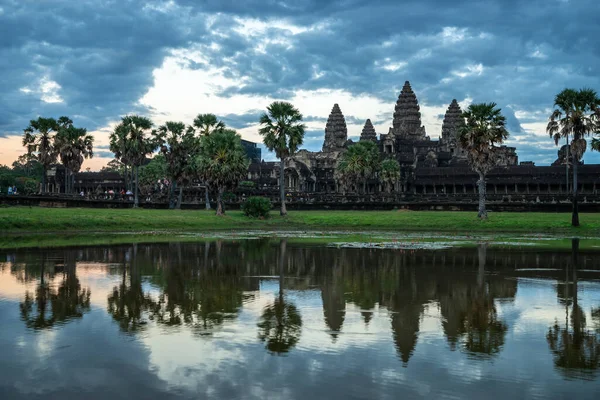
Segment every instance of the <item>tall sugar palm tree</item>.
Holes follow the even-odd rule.
[[[561,138],[572,138],[570,149],[573,167],[572,212],[572,226],[579,226],[577,168],[579,163],[582,158],[587,146],[585,138],[590,134],[600,132],[600,127],[598,124],[598,113],[597,109],[600,105],[600,100],[594,90],[588,89],[580,89],[579,91],[572,89],[565,89],[556,95],[554,105],[555,108],[550,117],[547,127],[547,133],[555,140],[556,145]]]
[[[217,208],[216,215],[222,215],[225,213],[222,202],[222,196],[225,190],[234,189],[237,185],[247,174],[249,163],[241,143],[241,138],[234,130],[221,130],[206,136],[202,136],[201,141],[199,154],[196,160],[196,166],[199,176],[212,187],[216,189],[217,193]]]
[[[496,103],[482,103],[478,104],[471,104],[461,116],[466,119],[466,124],[459,129],[458,134],[458,140],[461,146],[466,151],[467,160],[472,169],[480,176],[477,182],[479,195],[479,202],[478,217],[481,219],[487,219],[486,201],[486,175],[497,165],[498,159],[498,146],[508,138],[509,134],[505,127],[505,118],[502,114],[500,108],[496,108]]]
[[[122,150],[124,157],[130,167],[134,168],[135,174],[134,207],[139,207],[139,168],[143,163],[147,155],[151,154],[157,147],[157,143],[155,139],[151,134],[151,130],[153,125],[150,119],[137,115],[124,116],[121,122],[115,129],[113,136],[116,140],[116,144],[122,144]]]
[[[201,136],[208,136],[214,132],[223,131],[226,127],[225,123],[219,120],[215,114],[208,113],[206,114],[198,114],[194,120],[193,125],[198,131]],[[210,203],[209,192],[209,188],[205,181],[205,207],[207,210],[211,208]]]
[[[178,186],[179,190],[178,199],[176,207],[177,209],[181,208],[183,186],[189,181],[194,171],[194,158],[197,156],[199,148],[199,140],[195,135],[192,127],[185,127],[185,124],[181,122],[167,122],[159,127],[155,134],[157,141],[160,146],[160,150],[166,160],[169,177],[172,183],[169,203],[171,208],[173,208],[173,190],[174,186]]]
[[[131,171],[128,171],[129,162],[127,158],[126,143],[126,133],[127,133],[125,129],[116,129],[112,131],[109,138],[110,142],[109,147],[110,151],[114,153],[115,159],[119,164],[123,166],[123,174],[125,181],[125,185],[127,190],[131,189],[130,186],[132,180],[129,175]]]
[[[73,121],[66,117],[62,117],[58,119],[59,129],[55,140],[55,144],[60,157],[61,161],[65,168],[65,192],[68,193],[72,192],[73,187],[73,174],[79,172],[84,161],[84,159],[93,157],[93,147],[94,137],[83,128],[77,128],[73,126]]]
[[[367,180],[380,168],[379,155],[376,143],[369,141],[364,141],[352,145],[341,155],[336,169],[339,179],[346,188],[353,184],[358,188],[358,184],[362,183],[363,189],[363,193],[366,193],[366,186]]]
[[[305,125],[301,123],[303,117],[299,110],[290,103],[277,101],[270,104],[267,108],[267,112],[260,117],[260,125],[259,134],[263,136],[263,142],[269,151],[275,151],[276,155],[280,160],[280,174],[279,179],[281,206],[280,214],[283,216],[287,215],[285,199],[285,160],[295,154],[302,143],[305,131]]]
[[[26,147],[29,157],[36,160],[43,166],[42,183],[41,193],[47,193],[46,177],[48,168],[57,161],[58,153],[54,141],[55,136],[59,128],[58,122],[53,118],[46,118],[40,117],[36,120],[31,120],[29,126],[24,129],[22,144]]]

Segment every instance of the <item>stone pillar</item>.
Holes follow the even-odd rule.
[[[456,191],[456,184],[453,184],[453,194],[454,194],[458,193]]]
[[[504,186],[505,192],[505,194],[508,194],[508,185],[505,184]]]
[[[494,194],[497,194],[497,186],[498,185],[494,184]]]
[[[530,186],[529,181],[526,185],[526,191],[528,195],[530,192]]]
[[[518,185],[519,184],[515,183],[515,193],[518,193]]]
[[[462,186],[463,188],[463,194],[466,194],[466,185],[463,184]]]

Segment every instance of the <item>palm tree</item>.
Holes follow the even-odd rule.
[[[303,116],[291,103],[277,101],[270,104],[267,108],[267,112],[262,115],[259,122],[262,127],[259,130],[259,134],[263,136],[263,142],[269,151],[275,151],[276,155],[280,160],[280,174],[279,181],[280,189],[281,209],[280,214],[283,216],[287,215],[287,211],[285,201],[285,162],[286,158],[294,155],[303,141],[305,130],[305,125],[301,123]]]
[[[249,163],[241,143],[241,138],[234,130],[220,130],[208,136],[202,136],[201,141],[199,154],[196,160],[196,165],[199,176],[212,187],[216,189],[218,197],[217,202],[217,215],[223,215],[224,211],[222,201],[222,195],[226,189],[233,189],[247,174]]]
[[[394,188],[394,184],[397,182],[400,177],[400,167],[398,161],[394,159],[386,159],[381,163],[379,176],[386,188],[386,191],[390,192]]]
[[[280,271],[279,278],[279,294],[273,303],[265,307],[262,313],[260,322],[257,325],[259,329],[258,337],[262,342],[266,342],[266,348],[271,352],[279,355],[288,352],[296,345],[299,340],[301,335],[302,321],[301,315],[296,306],[284,297],[284,265],[286,257],[286,251],[287,239],[280,240],[279,267]]]
[[[118,150],[122,160],[135,169],[135,178],[134,207],[138,207],[139,203],[139,188],[138,184],[139,168],[145,160],[147,155],[152,153],[157,146],[156,141],[150,135],[150,130],[153,125],[149,118],[136,115],[132,115],[123,117],[121,122],[115,129],[111,137],[111,144],[114,138],[115,146]]]
[[[213,114],[207,113],[209,114],[198,114],[194,120],[193,126],[198,129],[201,136],[208,136],[213,133],[224,130],[226,128],[225,123],[221,121]],[[207,185],[205,181],[205,207],[207,210],[211,208],[210,203],[208,183]]]
[[[43,166],[42,183],[42,193],[47,193],[46,177],[48,167],[57,162],[58,153],[54,142],[54,138],[59,128],[58,123],[54,118],[46,118],[40,117],[36,120],[31,120],[29,126],[25,128],[22,143],[27,149],[27,153],[31,158],[36,160]]]
[[[127,157],[126,141],[126,130],[122,129],[115,129],[110,135],[110,143],[109,147],[110,151],[114,153],[115,159],[108,163],[110,167],[114,160],[117,164],[111,167],[117,172],[121,172],[121,165],[123,168],[123,174],[125,181],[125,185],[127,190],[131,190],[130,185],[132,180],[129,176],[128,167],[129,163]]]
[[[65,192],[69,194],[72,190],[72,183],[73,174],[79,172],[83,163],[84,159],[93,157],[93,145],[94,137],[87,133],[86,129],[82,128],[74,128],[73,121],[66,117],[62,117],[58,119],[59,129],[55,139],[55,145],[59,154],[61,161],[65,168]]]
[[[366,193],[366,186],[367,180],[380,168],[378,149],[376,143],[369,141],[364,141],[352,145],[343,153],[338,162],[336,170],[339,180],[343,182],[343,186],[347,187],[353,184],[358,187],[358,183],[362,183],[363,187],[363,193]]]
[[[581,89],[577,91],[573,89],[566,89],[556,95],[554,104],[555,109],[551,115],[546,129],[548,134],[554,139],[557,145],[561,138],[566,138],[567,142],[570,135],[572,139],[570,147],[573,167],[572,212],[572,226],[579,226],[577,188],[578,184],[577,179],[577,167],[586,149],[586,143],[585,136],[594,133],[599,133],[600,131],[598,120],[600,101],[595,91],[590,89]]]
[[[189,181],[194,169],[193,163],[199,149],[199,142],[195,135],[192,127],[186,128],[183,122],[166,122],[164,125],[160,126],[155,134],[160,147],[160,151],[164,156],[167,163],[167,168],[170,179],[172,183],[169,202],[170,208],[173,208],[173,194],[175,185],[179,186],[179,192],[177,204],[175,208],[181,209],[183,185]]]
[[[497,164],[498,158],[497,145],[501,144],[508,138],[509,134],[505,127],[505,118],[501,113],[500,108],[496,108],[496,103],[483,103],[479,104],[471,104],[466,111],[461,116],[466,119],[466,124],[458,129],[458,140],[461,146],[466,151],[467,160],[472,169],[479,174],[479,180],[477,181],[479,196],[479,204],[478,217],[483,220],[487,219],[486,200],[486,176]]]

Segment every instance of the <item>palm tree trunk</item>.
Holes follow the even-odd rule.
[[[566,151],[566,156],[565,160],[566,170],[566,191],[568,194],[569,188],[569,138],[567,134],[566,139],[566,146],[567,144]]]
[[[280,160],[280,177],[279,181],[280,189],[280,196],[281,206],[280,215],[282,216],[286,216],[287,214],[286,204],[285,199],[285,160],[283,156],[282,156]]]
[[[125,187],[125,191],[129,190],[129,185],[128,172],[126,164],[124,167],[125,168],[124,173],[124,179]]]
[[[69,180],[70,175],[69,173],[69,169],[65,167],[65,194],[69,194],[70,192],[70,184]]]
[[[280,242],[280,249],[279,270],[280,268],[279,275],[279,296],[280,304],[283,304],[284,276],[284,267],[286,252],[287,239],[283,238]]]
[[[578,161],[576,158],[575,152],[572,152],[573,166],[573,192],[572,207],[573,205],[572,212],[572,226],[577,227],[581,224],[579,222],[578,205],[578,194],[577,188],[578,184],[577,173]]]
[[[208,185],[205,184],[205,208],[206,210],[210,210],[211,208],[209,194]]]
[[[168,203],[169,201],[169,209],[173,209],[175,208],[174,201],[174,191],[176,184],[172,179],[171,184],[169,187],[169,198]]]
[[[178,201],[177,199],[176,209],[181,209],[182,198],[183,192],[183,186],[180,186],[179,188]]]
[[[41,192],[42,194],[46,194],[46,188],[47,170],[47,166],[45,165],[43,165],[43,169],[42,182]]]
[[[139,181],[138,177],[139,173],[139,166],[135,166],[135,182],[134,201],[134,208],[140,207],[139,206],[139,200],[138,196],[139,188]]]
[[[222,200],[223,189],[221,188],[218,189],[217,202],[217,208],[216,215],[220,216],[224,215],[224,211],[223,207]]]
[[[480,178],[477,183],[478,187],[479,197],[478,218],[485,220],[487,219],[486,200],[486,185],[485,174],[479,173]]]

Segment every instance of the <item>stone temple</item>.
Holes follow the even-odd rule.
[[[392,123],[387,133],[377,133],[370,119],[365,121],[359,140],[376,142],[382,158],[395,158],[401,166],[401,176],[390,193],[385,193],[382,183],[374,175],[367,184],[365,193],[357,189],[354,194],[361,195],[364,201],[383,201],[382,197],[394,196],[393,201],[417,201],[423,198],[445,198],[452,201],[463,198],[467,201],[475,200],[477,192],[477,176],[468,166],[465,154],[457,142],[457,131],[464,122],[461,116],[462,111],[456,99],[450,101],[443,120],[441,132],[436,132],[437,140],[432,140],[423,126],[418,98],[407,80],[401,89],[392,114]],[[286,189],[294,196],[321,203],[347,201],[352,194],[337,185],[335,170],[339,157],[354,141],[349,140],[346,122],[341,107],[335,103],[326,123],[322,150],[318,152],[301,150],[286,162]],[[565,175],[565,164],[558,159],[553,166],[539,167],[530,162],[519,162],[515,147],[501,146],[499,164],[488,176],[487,194],[490,200],[509,202],[519,201],[550,202],[566,201],[568,191]],[[274,163],[263,162],[251,164],[248,179],[256,182],[256,187],[266,192],[277,187],[278,169]],[[600,182],[596,184],[600,165],[581,165],[579,177],[581,196],[597,197]]]

